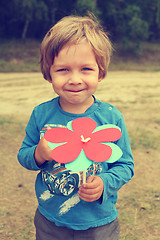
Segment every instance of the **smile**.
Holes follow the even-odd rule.
[[[79,89],[81,90],[67,90],[65,91],[76,93],[84,91],[84,89]]]

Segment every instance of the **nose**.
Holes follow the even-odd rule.
[[[72,72],[69,77],[69,79],[68,83],[71,84],[76,85],[80,85],[82,82],[83,81],[81,77],[81,74],[77,72]]]

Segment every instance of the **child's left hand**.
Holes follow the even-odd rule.
[[[98,176],[89,176],[85,184],[82,185],[79,189],[79,197],[83,200],[87,202],[92,202],[98,200],[101,196],[103,192],[104,185],[103,184],[103,180]]]

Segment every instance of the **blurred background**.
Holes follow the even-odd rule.
[[[76,15],[87,15],[88,10],[89,11],[94,14],[99,20],[104,28],[110,35],[111,40],[114,42],[114,47],[117,51],[117,55],[123,57],[143,57],[148,60],[153,54],[157,61],[157,51],[160,51],[159,41],[160,39],[160,0],[111,0],[113,1],[105,0],[9,0],[11,1],[1,0],[0,3],[0,52],[1,56],[0,71],[4,72],[11,71],[37,71],[40,69],[33,65],[37,60],[36,55],[40,52],[37,52],[41,41],[48,30],[60,19],[65,16],[73,14]],[[31,62],[32,67],[28,65],[24,68],[21,64],[24,57],[28,58],[28,62]],[[25,55],[21,52],[28,50]],[[8,64],[6,70],[6,60]],[[17,63],[21,68],[17,68]],[[113,61],[116,62],[116,57]],[[35,57],[33,60],[33,54]],[[18,51],[21,46],[21,49]]]
[[[0,219],[0,240],[35,240],[35,230],[33,222],[37,202],[34,191],[34,184],[37,173],[29,171],[21,167],[17,160],[17,154],[25,134],[25,128],[33,107],[54,97],[54,93],[51,84],[44,80],[40,72],[39,59],[39,50],[40,44],[47,31],[61,18],[68,15],[87,15],[88,10],[97,17],[103,27],[109,34],[115,50],[112,57],[107,76],[101,83],[95,96],[102,101],[111,103],[121,111],[124,116],[131,142],[135,165],[135,175],[132,181],[124,186],[120,191],[117,205],[121,229],[120,240],[158,240],[160,235],[160,220],[158,212],[160,211],[159,173],[160,163],[160,84],[160,0],[33,0],[0,0],[0,127]]]
[[[101,21],[104,27],[110,32],[113,39],[117,41],[122,41],[125,48],[131,47],[129,42],[136,46],[143,40],[152,41],[156,41],[160,40],[160,0],[154,0],[114,0],[110,1],[106,0],[38,0],[10,0],[9,2],[5,0],[1,0],[0,9],[0,36],[5,39],[16,38],[21,39],[32,38],[41,39],[49,28],[57,22],[60,18],[71,14],[86,15],[88,10],[96,15]]]

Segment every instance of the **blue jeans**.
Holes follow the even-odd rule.
[[[61,227],[57,226],[52,222],[48,220],[40,213],[38,209],[37,208],[34,221],[36,229],[36,240],[118,240],[119,236],[120,228],[118,219],[116,219],[112,222],[103,226],[92,228],[85,230],[75,230],[64,227]]]

